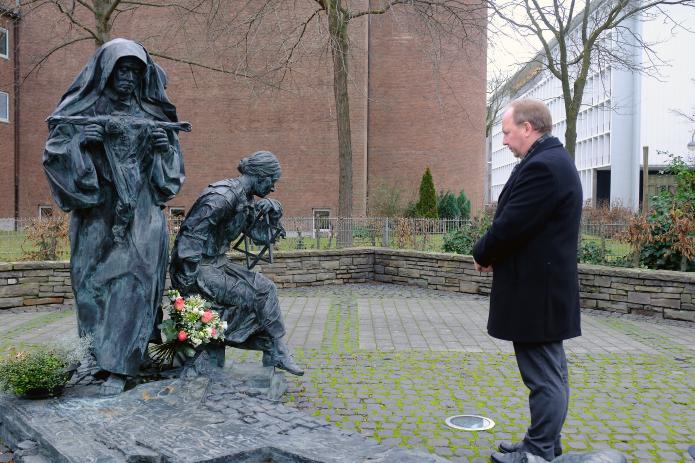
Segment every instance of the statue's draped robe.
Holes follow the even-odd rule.
[[[167,130],[170,146],[169,152],[154,153],[150,137],[151,128],[147,126],[129,127],[118,141],[107,135],[103,143],[86,143],[84,136],[84,127],[64,124],[51,127],[44,154],[44,167],[55,200],[64,211],[71,211],[70,233],[72,285],[76,301],[79,336],[93,336],[93,350],[99,367],[109,372],[128,375],[137,374],[153,329],[165,282],[168,250],[167,222],[162,210],[164,203],[178,192],[184,180],[183,162],[177,136],[172,130]],[[65,95],[54,115],[124,115],[153,120],[175,121],[175,112],[167,114],[143,103],[144,91],[123,103],[105,88],[104,73],[110,74],[113,65],[119,57],[130,55],[132,41],[125,46],[97,54]],[[72,97],[92,76],[89,94],[83,92],[82,104]],[[152,66],[143,80],[162,76],[161,70]],[[107,158],[104,144],[114,143],[112,162]],[[123,213],[123,200],[131,201],[133,209]],[[115,239],[118,221],[121,225],[122,239]],[[120,198],[116,190],[127,193],[128,198]],[[102,76],[101,84],[94,82],[94,76]],[[164,98],[163,83],[158,83]]]
[[[228,322],[225,338],[226,343],[234,346],[263,349],[267,348],[266,342],[272,338],[282,338],[285,332],[275,284],[263,275],[231,261],[225,255],[232,243],[245,233],[255,240],[267,236],[267,229],[252,228],[256,211],[254,204],[247,199],[238,179],[227,179],[209,186],[195,202],[181,226],[174,245],[170,270],[172,286],[184,294],[199,294],[222,310],[224,319]],[[275,211],[281,211],[281,205],[275,200],[265,200],[271,202]]]

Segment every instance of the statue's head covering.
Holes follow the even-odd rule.
[[[131,40],[120,38],[116,38],[102,45],[95,53],[64,94],[52,116],[69,116],[79,114],[93,106],[102,94],[118,59],[126,57],[134,57],[143,63],[144,71],[141,80],[140,88],[135,90],[135,96],[144,110],[154,117],[161,120],[177,121],[176,109],[169,100],[165,91],[167,80],[165,71],[153,61],[149,54],[142,45]]]
[[[274,176],[279,179],[281,172],[280,164],[276,156],[272,153],[268,151],[258,151],[249,156],[242,159],[237,168],[240,173],[250,175],[257,177],[265,177]]]

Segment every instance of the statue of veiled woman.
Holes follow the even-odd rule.
[[[122,391],[127,377],[136,375],[144,358],[153,329],[164,286],[168,255],[167,223],[162,210],[166,201],[178,193],[184,181],[183,160],[176,131],[177,115],[165,92],[166,75],[140,44],[127,39],[115,39],[100,47],[69,88],[49,119],[49,134],[43,158],[43,165],[55,200],[62,210],[70,212],[71,273],[80,336],[91,335],[97,366],[110,376],[101,388],[104,395],[116,394]]]

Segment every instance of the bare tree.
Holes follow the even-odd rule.
[[[457,38],[463,44],[472,34],[482,39],[485,26],[486,6],[482,3],[453,0],[383,0],[376,2],[367,2],[369,7],[354,6],[363,2],[344,0],[305,0],[317,6],[307,18],[300,23],[299,32],[291,41],[285,64],[289,64],[294,51],[301,43],[308,26],[314,21],[325,21],[326,25],[323,29],[327,32],[327,43],[331,52],[333,67],[333,83],[337,122],[339,161],[339,198],[338,217],[343,218],[352,217],[352,152],[348,84],[350,80],[349,65],[350,48],[349,27],[353,21],[364,16],[379,15],[398,12],[405,15],[411,15],[419,19],[432,37],[446,35],[450,38]],[[268,0],[253,21],[259,21],[270,12],[275,10],[270,4],[282,0]],[[351,243],[351,232],[339,233],[338,240],[342,246]]]
[[[490,136],[495,122],[501,110],[507,101],[510,93],[508,88],[509,74],[501,72],[497,72],[487,79],[487,86],[486,91],[487,95],[486,114],[486,123],[485,130],[486,138]]]
[[[660,14],[677,24],[664,8],[669,5],[680,5],[695,6],[695,0],[587,0],[581,3],[574,0],[553,0],[547,3],[536,0],[502,0],[491,3],[496,14],[526,37],[532,37],[540,43],[542,49],[534,60],[560,81],[566,116],[565,144],[570,155],[574,157],[576,146],[578,117],[589,73],[603,65],[623,66],[636,71],[653,71],[659,63],[651,48],[653,44],[647,43],[632,22],[648,20]],[[635,48],[646,50],[649,59],[642,62],[633,59]]]
[[[206,61],[195,51],[175,54],[157,47],[147,47],[152,55],[197,67],[241,77],[280,88],[292,73],[293,67],[309,49],[321,41],[320,48],[331,53],[339,157],[338,216],[344,218],[352,217],[352,148],[348,89],[352,77],[349,71],[350,43],[349,27],[355,20],[372,15],[393,14],[415,18],[435,44],[446,35],[448,43],[464,45],[471,36],[483,43],[485,36],[487,5],[481,0],[316,0],[247,0],[243,1],[215,0],[24,0],[21,7],[27,10],[51,6],[72,25],[76,33],[67,40],[54,46],[36,63],[36,67],[58,50],[81,41],[92,40],[97,47],[109,39],[111,31],[120,14],[144,7],[167,9],[170,19],[179,16],[179,25],[168,29],[195,30],[197,51],[205,49]],[[342,246],[351,243],[351,232],[338,234]],[[159,39],[156,44],[167,43]],[[11,3],[16,0],[0,0]]]
[[[50,44],[45,51],[30,64],[28,71],[24,72],[22,78],[26,79],[54,54],[59,51],[81,42],[92,42],[96,48],[110,40],[113,28],[123,14],[128,14],[127,22],[135,11],[141,8],[154,8],[167,11],[170,15],[176,13],[189,17],[194,16],[207,17],[215,9],[217,0],[0,0],[0,14],[17,14],[21,17],[51,8],[56,22],[65,21],[68,32],[62,39]],[[155,48],[147,47],[152,55],[191,66],[251,79],[261,79],[262,76],[249,75],[238,69],[231,70],[211,63],[182,56],[173,56]],[[145,36],[137,39],[145,40]]]

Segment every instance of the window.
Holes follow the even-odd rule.
[[[177,218],[182,220],[185,216],[185,208],[183,207],[169,207],[169,213],[172,218]]]
[[[39,218],[43,219],[53,217],[53,208],[52,206],[40,205],[39,208]]]
[[[7,93],[0,91],[0,121],[5,122],[9,122],[9,96]]]
[[[330,221],[329,219],[330,215],[330,211],[325,209],[315,209],[313,212],[313,222],[314,220],[313,228],[314,230],[325,231],[330,231]]]
[[[8,57],[8,32],[5,28],[0,28],[0,57],[7,59]]]

